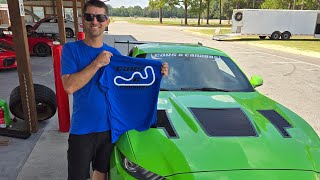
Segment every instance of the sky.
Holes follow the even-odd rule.
[[[127,7],[132,6],[136,6],[136,5],[141,7],[143,8],[147,6],[148,6],[149,0],[110,0],[110,1],[106,3],[111,5],[111,6],[116,8],[119,7],[123,6]]]

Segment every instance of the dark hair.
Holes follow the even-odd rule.
[[[88,7],[91,6],[102,8],[106,9],[105,10],[105,15],[108,15],[108,9],[107,5],[103,2],[99,0],[91,0],[87,1],[84,5],[82,14],[83,13],[85,13]]]

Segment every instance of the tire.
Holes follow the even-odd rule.
[[[44,43],[39,43],[35,45],[33,49],[33,50],[36,55],[36,56],[43,57],[49,56],[51,53],[51,51],[50,46]]]
[[[260,39],[266,39],[266,36],[259,36]]]
[[[56,98],[55,92],[49,88],[45,86],[38,84],[34,84],[34,88],[35,98],[36,103],[37,117],[38,121],[41,121],[46,120],[52,117],[56,112],[57,107]],[[20,86],[14,88],[10,95],[9,107],[12,114],[18,118],[21,119],[25,119],[23,111],[21,98],[20,91]]]
[[[27,25],[26,27],[26,31],[29,32],[31,31],[32,27],[33,26]]]
[[[243,16],[242,12],[237,12],[234,16],[235,20],[237,21],[241,21],[243,17]]]
[[[271,34],[270,39],[275,40],[276,40],[280,39],[281,35],[282,34],[278,31],[275,31]]]
[[[70,38],[74,37],[74,33],[72,29],[68,28],[65,29],[66,33],[66,37],[69,38]]]
[[[286,31],[281,34],[281,39],[286,40],[290,39],[291,37],[291,33],[288,31]]]

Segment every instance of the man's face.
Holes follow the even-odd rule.
[[[84,31],[86,34],[86,36],[93,37],[98,37],[102,35],[106,27],[109,25],[110,21],[111,20],[107,19],[103,22],[99,22],[95,16],[94,19],[91,21],[86,21],[85,19],[83,20],[84,24]],[[105,15],[105,9],[103,8],[96,7],[92,6],[88,6],[86,11],[85,13],[97,15]]]

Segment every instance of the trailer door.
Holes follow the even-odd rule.
[[[320,13],[318,13],[317,18],[315,32],[315,36],[313,37],[320,38]]]

